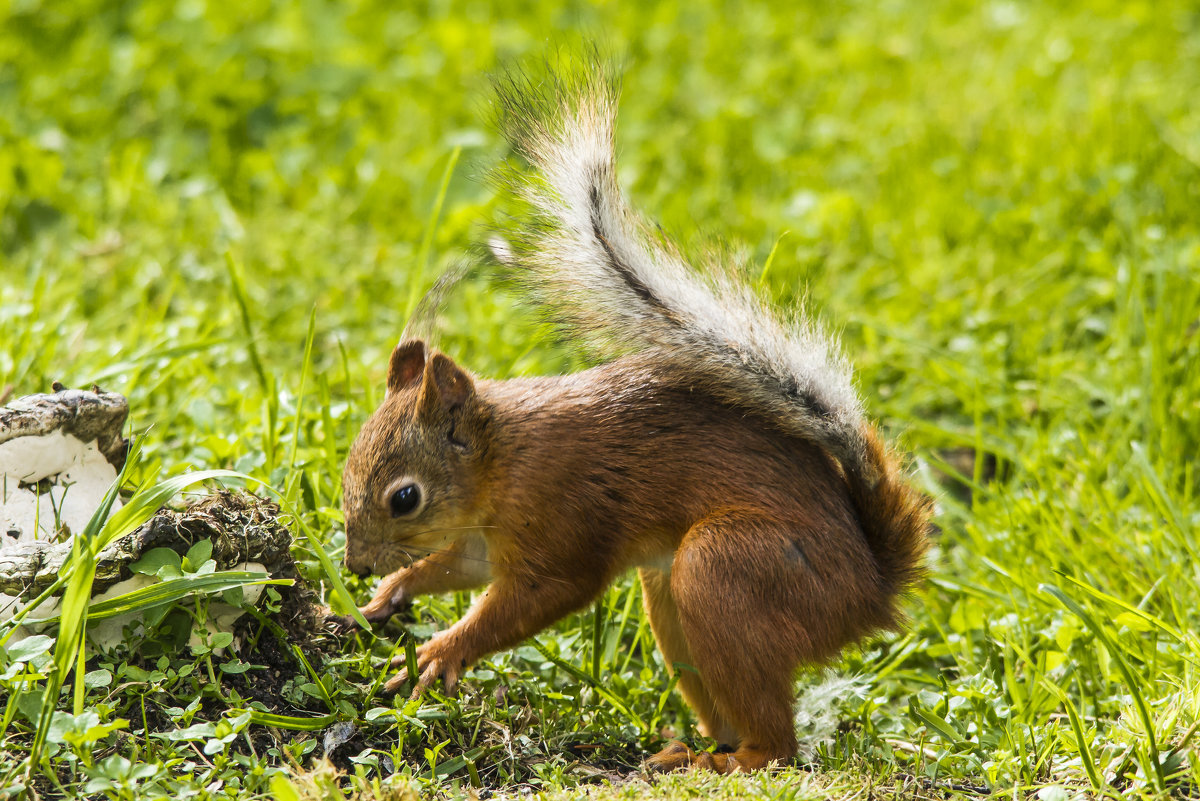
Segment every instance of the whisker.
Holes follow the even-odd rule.
[[[418,561],[439,556],[450,556],[446,561],[434,560],[439,569],[465,574],[469,571],[455,566],[454,562],[461,561],[494,566],[495,562],[485,557],[473,556],[455,552],[452,546],[444,548],[433,548],[410,544],[406,544],[412,539],[423,535],[461,531],[475,531],[483,529],[496,529],[500,527],[480,525],[426,529],[401,542],[396,544],[396,548],[408,562],[402,569],[411,569]],[[571,580],[538,571],[529,571],[528,575],[542,581],[569,585]],[[374,574],[378,557],[371,567]]]
[[[438,549],[434,548],[426,548],[418,546],[401,546],[401,551],[414,556],[418,553],[422,553],[425,555],[418,558],[426,558],[430,556],[439,555],[452,554],[454,559],[490,565],[494,565],[496,563],[485,557],[471,556],[459,553],[454,553],[451,548]]]
[[[438,554],[447,554],[452,553],[453,545],[446,548],[434,548],[418,545],[405,544],[411,540],[422,535],[460,531],[475,531],[483,529],[497,529],[497,526],[483,525],[472,526],[449,527],[424,530],[400,542],[398,546],[402,553],[412,558],[425,558]],[[483,557],[471,556],[460,553],[453,554],[455,559],[489,565],[495,565],[493,561]],[[439,566],[453,569],[450,565],[446,565],[439,562]]]
[[[452,554],[451,549],[421,549],[426,555],[419,558],[426,558],[439,555],[451,554],[453,559],[459,559],[477,562],[489,565],[495,565],[493,561],[480,557],[472,557],[461,554]],[[527,571],[528,575],[542,581],[569,585],[571,583],[569,579],[547,573],[531,571]],[[437,562],[438,567],[466,574],[465,570],[458,569],[449,564]],[[401,549],[406,555],[411,557],[416,555],[406,550]]]
[[[426,529],[416,533],[404,539],[402,542],[408,541],[427,534],[432,534],[459,531],[472,531],[484,529],[497,529],[500,527],[488,525],[473,525],[471,526],[450,527]]]
[[[411,559],[422,560],[428,558],[444,555],[449,555],[452,561],[460,560],[493,566],[495,562],[483,557],[474,557],[459,553],[454,553],[450,548],[442,549],[420,548],[413,549],[402,547],[398,550]],[[435,560],[438,567],[465,573],[465,570],[459,570],[449,563]]]

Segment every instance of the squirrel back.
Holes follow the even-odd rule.
[[[728,270],[714,264],[702,273],[690,266],[664,236],[644,222],[626,203],[616,182],[615,143],[616,81],[600,69],[577,75],[554,75],[541,81],[513,73],[496,82],[499,124],[512,146],[536,169],[534,173],[516,173],[513,186],[532,209],[532,219],[514,239],[493,241],[493,251],[517,285],[569,334],[609,356],[634,350],[649,354],[680,381],[789,435],[816,443],[839,463],[867,543],[892,593],[905,591],[922,572],[930,507],[929,500],[906,484],[898,461],[865,418],[850,369],[834,341],[803,313],[787,321]]]

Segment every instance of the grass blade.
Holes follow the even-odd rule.
[[[1081,761],[1094,791],[1101,793],[1106,785],[1097,768],[1090,744],[1085,735],[1077,710],[1067,693],[1044,677],[1040,680],[1044,687],[1058,697],[1066,709],[1068,717],[1076,742]]]
[[[260,725],[283,729],[301,731],[319,731],[338,721],[338,715],[330,714],[311,718],[283,715],[264,712],[250,708],[251,722]],[[245,710],[234,710],[239,713]]]
[[[1040,584],[1039,591],[1050,594],[1081,620],[1106,647],[1113,658],[1126,683],[1128,689],[1133,699],[1144,728],[1147,740],[1148,757],[1152,764],[1157,790],[1165,790],[1165,778],[1163,774],[1153,722],[1143,694],[1133,673],[1117,646],[1103,626],[1099,625],[1092,615],[1077,602],[1057,587],[1047,584]]]
[[[410,318],[420,297],[434,238],[452,175],[462,150],[461,146],[456,146],[451,152],[440,185],[439,191],[429,218],[417,257],[417,269],[414,275],[409,279],[410,291],[405,310],[405,319]]]
[[[230,279],[236,302],[239,308],[241,320],[246,339],[247,350],[264,396],[271,396],[267,375],[257,348],[249,306],[248,298],[239,268],[231,252],[227,250],[225,254],[225,262]]]
[[[188,576],[170,579],[89,604],[88,620],[101,620],[124,614],[141,611],[178,601],[193,595],[218,593],[236,587],[256,585],[294,585],[293,579],[272,579],[254,571],[218,571],[209,574]],[[46,623],[61,620],[61,614],[44,619]]]
[[[353,598],[342,579],[339,571],[327,554],[323,544],[310,527],[297,516],[293,514],[293,518],[307,540],[312,551],[321,565],[324,572],[324,577],[328,581],[333,594],[364,631],[371,632],[373,628],[358,609]]]

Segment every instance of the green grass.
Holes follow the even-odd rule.
[[[787,9],[788,4],[488,4],[124,3],[14,1],[0,7],[0,380],[20,394],[94,382],[128,395],[143,448],[132,482],[194,469],[234,469],[269,483],[296,508],[297,554],[309,579],[323,577],[308,533],[341,555],[340,465],[356,429],[381,399],[386,359],[418,291],[463,256],[505,206],[482,178],[505,154],[485,125],[488,71],[560,43],[596,37],[626,62],[620,125],[620,179],[639,206],[694,248],[718,236],[785,305],[805,295],[842,337],[873,415],[917,457],[917,479],[941,501],[930,582],[910,601],[911,630],[846,653],[836,672],[861,676],[862,689],[833,699],[836,729],[798,764],[768,778],[672,777],[653,786],[663,798],[718,793],[768,798],[1122,795],[1196,795],[1200,768],[1192,736],[1200,716],[1197,455],[1200,427],[1200,13],[1187,3],[871,3]],[[356,734],[334,757],[363,789],[393,769],[421,791],[532,787],[556,795],[631,767],[669,731],[696,736],[653,645],[633,582],[610,588],[598,619],[589,611],[475,667],[456,696],[393,705],[379,697],[377,664],[392,644],[360,637],[311,673],[292,659],[291,715],[354,722]],[[321,735],[275,727],[299,723],[243,714],[237,688],[200,679],[208,655],[141,647],[89,660],[83,685],[65,682],[38,786],[42,795],[215,797],[282,797],[284,780],[322,753]],[[498,377],[569,369],[572,363],[502,291],[473,280],[452,294],[440,319],[442,347],[478,373]],[[17,650],[0,664],[0,777],[18,778],[34,735],[44,659]],[[468,599],[448,596],[418,603],[418,637],[454,620]],[[946,485],[935,473],[954,452],[963,475]],[[600,792],[604,798],[653,792],[637,783]],[[347,580],[361,600],[371,583]]]

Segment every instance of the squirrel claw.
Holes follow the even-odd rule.
[[[358,623],[352,615],[340,615],[330,614],[323,621],[325,627],[332,633],[336,635],[345,635],[350,634],[361,628]]]
[[[409,699],[416,699],[438,679],[442,679],[443,687],[447,693],[451,692],[457,684],[458,678],[457,671],[441,668],[438,663],[432,663],[422,670]],[[386,695],[396,695],[408,682],[408,674],[407,669],[403,669],[384,684],[383,690]]]
[[[410,697],[414,699],[440,678],[446,693],[451,692],[457,684],[461,668],[466,663],[451,656],[440,656],[428,647],[433,641],[417,648],[417,669],[418,679]],[[387,694],[395,694],[408,682],[409,674],[405,655],[401,654],[391,660],[391,667],[400,668],[399,672],[385,683],[384,689]]]
[[[407,681],[407,672],[405,671],[389,679],[383,686],[383,694],[387,696],[392,696],[397,694]]]
[[[742,771],[748,767],[732,753],[712,753],[705,751],[695,752],[679,740],[673,740],[657,754],[647,759],[643,765],[647,773],[665,773],[683,769],[690,770],[708,770],[720,774],[727,774]],[[761,763],[753,762],[749,765],[750,769],[765,766],[769,760],[763,759]],[[744,752],[744,756],[754,757],[754,754]]]
[[[318,612],[320,626],[325,632],[338,636],[349,634],[360,628],[353,615],[338,615],[327,607],[322,607]]]
[[[695,753],[680,740],[673,740],[657,754],[647,759],[644,764],[645,770],[649,773],[667,773],[689,767],[695,760]]]

